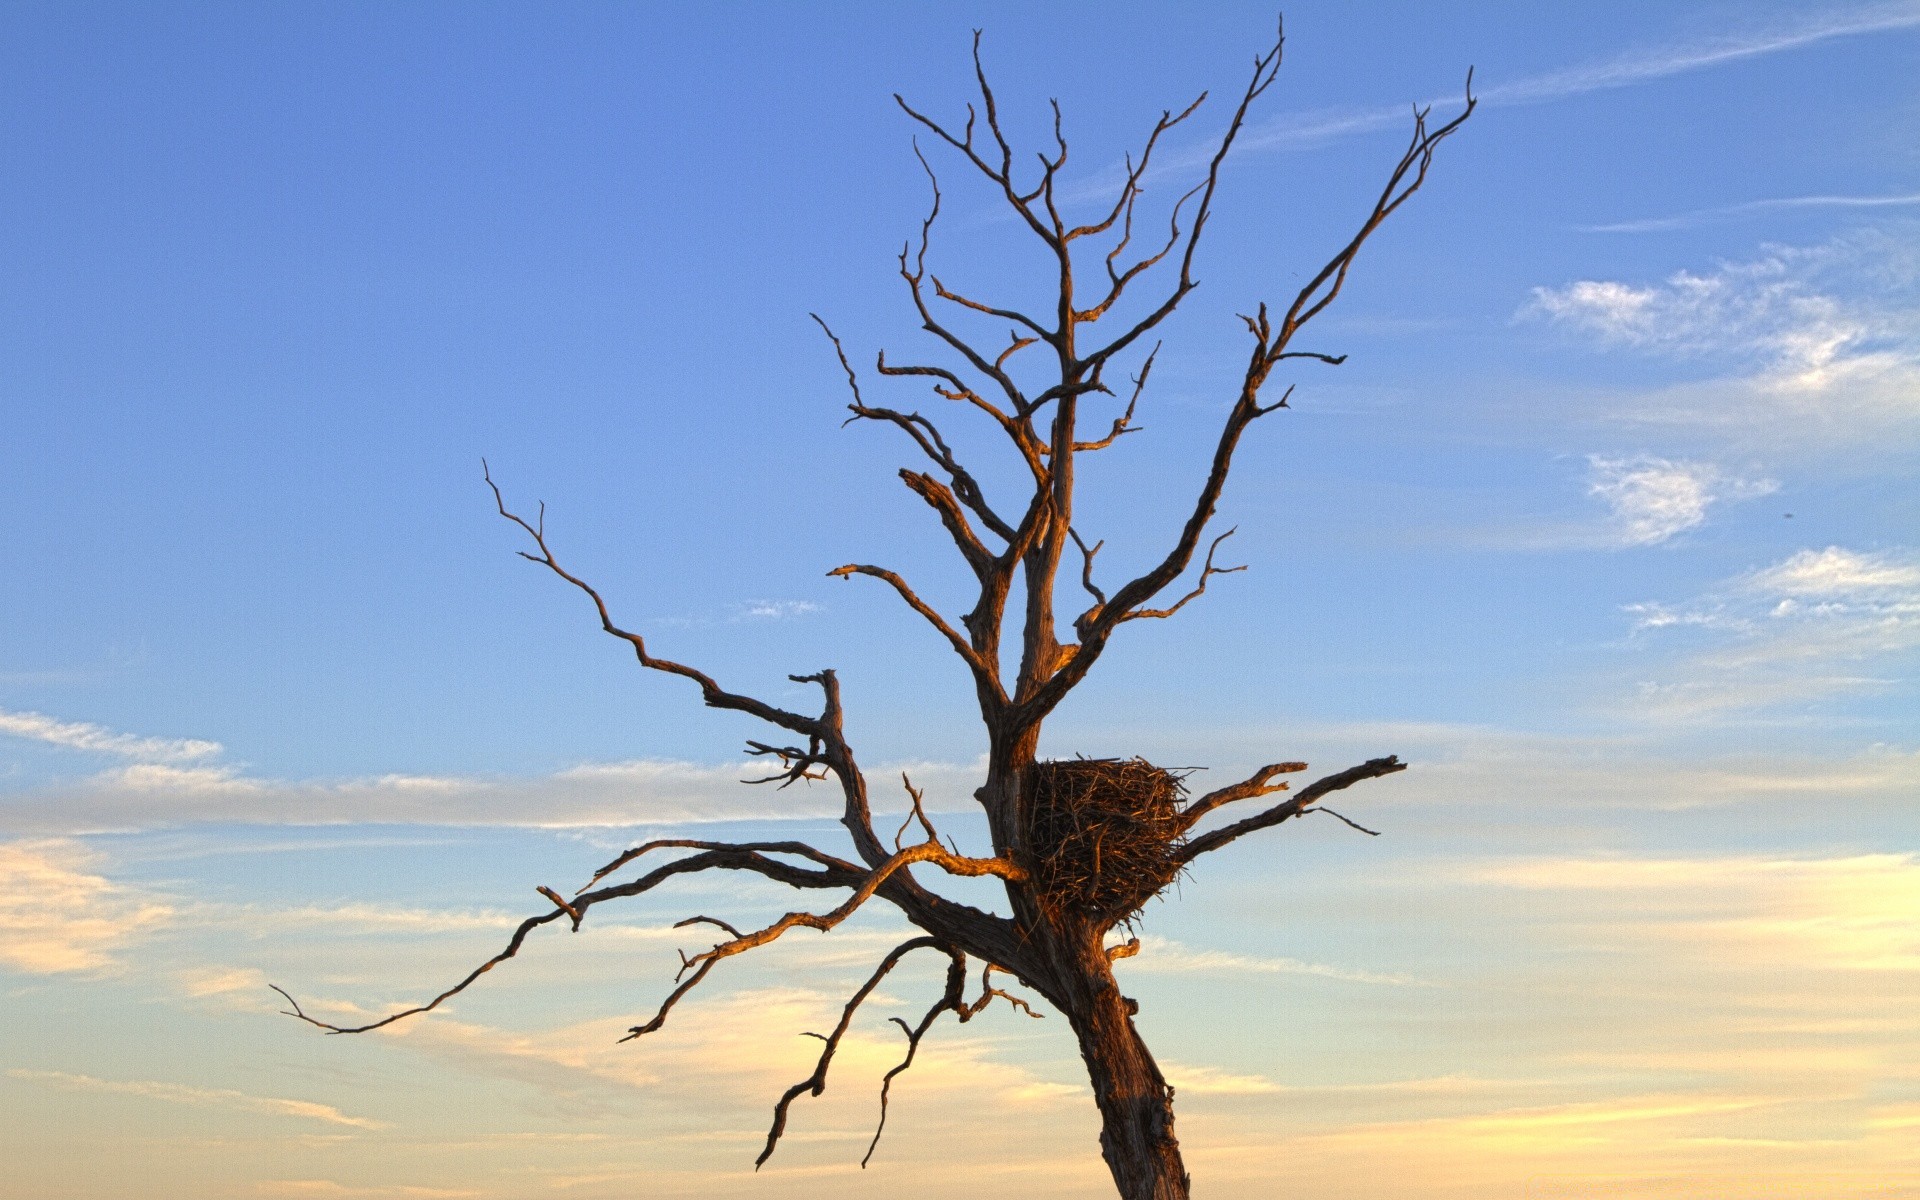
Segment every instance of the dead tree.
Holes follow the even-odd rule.
[[[1366,241],[1424,182],[1436,150],[1474,110],[1470,76],[1464,110],[1437,127],[1416,110],[1410,139],[1354,232],[1277,315],[1264,304],[1242,319],[1253,344],[1207,470],[1176,540],[1148,571],[1111,588],[1096,582],[1096,553],[1074,522],[1076,462],[1130,435],[1154,358],[1148,338],[1196,288],[1195,257],[1211,214],[1223,162],[1280,67],[1282,38],[1258,58],[1200,181],[1175,204],[1147,249],[1136,249],[1138,206],[1157,146],[1206,100],[1160,115],[1111,200],[1083,224],[1068,223],[1055,194],[1068,153],[1055,103],[1052,142],[1034,170],[1019,171],[974,36],[977,100],[960,126],[936,121],[895,96],[905,114],[980,176],[1051,258],[1052,310],[1030,314],[948,288],[927,265],[941,194],[932,168],[932,208],[898,262],[916,316],[952,366],[876,360],[879,378],[928,382],[935,394],[999,428],[1031,483],[1011,506],[992,499],[928,416],[869,402],[839,339],[821,322],[851,389],[850,419],[896,426],[928,461],[898,475],[934,513],[977,583],[977,601],[955,620],[924,600],[897,571],[854,562],[829,573],[884,583],[940,636],[969,669],[988,741],[986,778],[975,794],[991,831],[992,857],[968,857],[942,845],[910,781],[906,783],[921,840],[882,836],[873,824],[869,785],[844,731],[839,683],[831,669],[790,678],[820,690],[818,712],[792,711],[728,688],[700,669],[656,655],[643,636],[619,625],[602,595],[557,558],[541,521],[516,515],[488,475],[497,509],[532,541],[522,554],[588,596],[605,631],[628,645],[642,667],[690,680],[708,706],[748,714],[779,732],[747,747],[775,767],[763,782],[828,781],[839,790],[851,852],[839,856],[800,842],[653,841],[622,852],[571,899],[541,887],[552,908],[524,921],[499,953],[433,1000],[366,1025],[345,1028],[293,1014],[336,1033],[362,1032],[433,1009],[518,952],[536,929],[562,920],[577,930],[590,910],[698,872],[735,871],[841,898],[747,931],[708,915],[687,919],[724,935],[684,961],[675,987],[629,1039],[653,1032],[721,962],[772,942],[799,925],[827,931],[876,898],[891,905],[921,932],[885,954],[824,1040],[815,1071],[779,1097],[759,1163],[773,1154],[798,1097],[822,1094],[835,1053],[860,1005],[903,958],[923,950],[947,959],[945,989],[905,1032],[905,1055],[880,1086],[881,1125],[890,1087],[943,1013],[965,1022],[996,998],[1027,1006],[994,984],[996,974],[1016,980],[1063,1015],[1079,1044],[1102,1120],[1101,1147],[1121,1196],[1134,1200],[1187,1197],[1168,1086],[1133,1022],[1138,1006],[1117,988],[1112,963],[1139,950],[1138,940],[1112,941],[1157,893],[1205,854],[1310,811],[1325,795],[1405,768],[1396,757],[1378,757],[1290,791],[1283,778],[1307,764],[1281,761],[1189,801],[1177,775],[1139,760],[1038,760],[1042,724],[1084,678],[1128,622],[1171,617],[1203,594],[1215,576],[1243,569],[1214,561],[1228,535],[1210,531],[1242,437],[1255,422],[1286,407],[1293,388],[1263,402],[1272,374],[1291,361],[1338,365],[1343,357],[1296,347],[1297,336],[1338,298]],[[931,875],[996,876],[1009,909],[1002,915],[941,896]],[[1062,568],[1091,601],[1060,628]],[[1285,799],[1230,823],[1207,822],[1220,809],[1286,793]],[[955,318],[996,328],[997,349],[955,327]],[[1019,636],[1017,672],[1002,669],[1009,620]],[[1122,310],[1135,314],[1112,338],[1095,335]],[[1136,360],[1123,406],[1112,383]],[[979,993],[968,999],[971,967],[978,964]]]

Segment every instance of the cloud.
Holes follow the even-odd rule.
[[[1600,233],[1636,233],[1675,230],[1718,219],[1769,211],[1818,208],[1871,209],[1920,205],[1920,193],[1874,196],[1814,195],[1765,199],[1688,211],[1667,216],[1579,227],[1579,232]]]
[[[737,607],[737,620],[783,620],[816,614],[823,611],[823,606],[813,602],[796,600],[758,600]]]
[[[1487,866],[1476,873],[1483,880],[1526,890],[1604,894],[1613,923],[1640,936],[1757,964],[1791,963],[1803,971],[1920,971],[1920,856],[1882,853],[1820,858],[1746,856],[1668,859],[1542,859]]]
[[[1803,550],[1776,565],[1754,573],[1745,580],[1746,589],[1764,595],[1779,595],[1795,599],[1812,597],[1844,600],[1849,597],[1882,596],[1894,599],[1920,597],[1920,562],[1899,560],[1887,555],[1863,555],[1831,546],[1822,551]]]
[[[1618,546],[1644,546],[1660,544],[1705,522],[1709,506],[1720,499],[1746,499],[1766,495],[1778,489],[1775,481],[1731,478],[1711,463],[1675,461],[1644,455],[1631,458],[1590,457],[1589,493],[1604,500],[1611,509],[1613,538]]]
[[[252,777],[226,766],[181,767],[158,763],[138,763],[0,798],[0,831],[67,834],[157,828],[197,822],[303,825],[410,824],[560,828],[613,828],[761,818],[808,819],[837,816],[843,803],[836,787],[826,781],[779,790],[742,785],[768,773],[764,763],[712,764],[645,759],[581,765],[544,776],[518,777],[389,775],[347,780],[288,780]],[[927,794],[932,811],[968,810],[979,769],[976,765],[917,762],[872,768],[876,808],[891,809],[889,782],[904,768]]]
[[[1479,89],[1476,94],[1481,104],[1492,107],[1539,104],[1605,90],[1623,88],[1753,58],[1798,49],[1834,39],[1920,27],[1920,4],[1897,2],[1818,14],[1806,19],[1704,41],[1635,50],[1604,61],[1562,68]],[[1410,107],[1404,104],[1289,111],[1248,125],[1236,141],[1240,152],[1278,151],[1317,146],[1358,135],[1410,125]],[[1125,177],[1123,166],[1115,163],[1095,175],[1058,191],[1061,202],[1082,202],[1117,195]],[[1218,146],[1208,143],[1187,147],[1176,153],[1162,153],[1150,181],[1206,166]],[[1448,113],[1462,101],[1457,91],[1414,106]]]
[[[81,843],[64,839],[0,842],[0,964],[31,974],[57,974],[100,971],[113,965],[112,954],[143,930],[165,922],[174,912],[170,906],[141,896],[86,870],[97,857]]]
[[[1908,1],[1824,11],[1764,28],[1755,28],[1713,39],[1630,52],[1610,60],[1547,72],[1488,88],[1484,95],[1489,104],[1523,104],[1544,102],[1598,91],[1621,88],[1731,63],[1806,47],[1834,39],[1920,27],[1920,5]]]
[[[1285,957],[1258,956],[1225,951],[1194,949],[1157,935],[1143,935],[1140,939],[1142,948],[1137,956],[1119,960],[1119,970],[1171,974],[1218,973],[1292,974],[1308,975],[1350,982],[1400,986],[1419,985],[1421,981],[1403,975],[1385,974],[1304,961]]]
[[[1804,549],[1775,564],[1738,577],[1707,596],[1676,606],[1650,602],[1628,606],[1638,631],[1695,628],[1714,640],[1710,647],[1692,652],[1679,665],[1684,679],[1642,684],[1639,707],[1649,716],[1697,715],[1739,708],[1757,708],[1895,685],[1889,676],[1920,643],[1920,558],[1902,550],[1866,554],[1831,545],[1823,550]]]
[[[1815,247],[1768,246],[1759,257],[1699,273],[1682,269],[1657,284],[1592,279],[1536,289],[1517,317],[1540,320],[1583,334],[1605,346],[1670,358],[1694,372],[1704,367],[1719,373],[1658,388],[1610,404],[1614,418],[1652,425],[1707,427],[1739,439],[1793,449],[1807,442],[1911,448],[1920,425],[1920,269],[1900,231],[1858,233]]]
[[[113,754],[145,761],[162,762],[188,761],[220,754],[223,748],[217,742],[193,739],[167,739],[118,733],[91,723],[63,721],[34,712],[16,712],[0,709],[0,732],[49,744],[87,751]]]
[[[114,1081],[57,1071],[9,1069],[8,1077],[72,1090],[124,1094],[178,1104],[293,1117],[364,1130],[385,1129],[385,1123],[347,1115],[330,1105],[301,1100],[256,1096],[228,1089],[212,1089],[159,1081]]]
[[[1267,1095],[1281,1093],[1285,1088],[1265,1076],[1231,1072],[1209,1067],[1163,1060],[1160,1065],[1167,1080],[1182,1096],[1203,1095]]]
[[[1634,50],[1602,61],[1561,68],[1481,88],[1477,94],[1482,104],[1492,107],[1540,104],[1606,90],[1629,87],[1758,57],[1795,50],[1839,38],[1920,28],[1920,4],[1892,3],[1825,12],[1767,28],[1755,28],[1714,39]],[[1243,147],[1279,149],[1318,144],[1409,122],[1409,108],[1405,105],[1285,113],[1249,128],[1242,140]],[[1425,102],[1440,111],[1459,100],[1456,93]]]
[[[261,1180],[256,1186],[258,1193],[269,1196],[349,1198],[353,1200],[457,1200],[484,1194],[472,1189],[448,1188],[413,1185],[347,1185],[328,1179]]]

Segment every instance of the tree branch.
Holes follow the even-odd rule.
[[[944,948],[936,938],[917,937],[901,944],[888,953],[868,979],[845,1004],[840,1019],[829,1036],[817,1035],[825,1044],[811,1076],[787,1089],[777,1102],[765,1146],[755,1161],[756,1170],[770,1158],[787,1125],[789,1108],[793,1101],[805,1092],[817,1097],[825,1091],[827,1074],[835,1053],[859,1007],[905,955],[922,948]]]
[[[594,587],[562,567],[554,557],[544,537],[544,505],[539,525],[532,524],[509,510],[483,458],[483,477],[493,494],[499,514],[525,531],[533,540],[540,553],[518,552],[522,557],[549,568],[556,575],[585,593],[592,600],[604,631],[630,644],[641,666],[688,679],[699,687],[707,706],[742,712],[795,732],[811,736],[823,736],[828,732],[827,715],[815,719],[781,709],[758,699],[725,690],[713,678],[695,668],[650,654],[641,635],[621,628],[612,621],[606,602]]]
[[[1272,783],[1276,775],[1295,773],[1306,770],[1309,764],[1302,762],[1283,762],[1263,766],[1246,780],[1210,792],[1188,805],[1181,813],[1181,830],[1189,829],[1207,814],[1226,804],[1284,791],[1288,786],[1286,782]]]
[[[940,614],[925,603],[897,573],[883,568],[864,564],[848,564],[828,572],[829,577],[848,578],[854,575],[873,577],[889,584],[911,608],[936,629],[972,670],[978,682],[1005,699],[995,665],[988,662]]]
[[[868,1165],[885,1128],[891,1084],[896,1077],[911,1067],[921,1040],[936,1019],[944,1012],[950,1010],[958,1011],[962,1008],[966,961],[963,955],[949,949],[950,961],[943,996],[929,1008],[916,1025],[910,1027],[899,1017],[888,1018],[901,1027],[908,1039],[908,1048],[904,1059],[883,1076],[880,1092],[880,1113],[875,1132],[861,1163],[863,1169]]]
[[[1137,608],[1123,613],[1118,618],[1119,622],[1141,619],[1164,619],[1172,616],[1192,600],[1205,593],[1208,580],[1213,576],[1246,571],[1246,565],[1227,568],[1218,568],[1213,565],[1213,559],[1219,545],[1238,530],[1236,526],[1217,536],[1210,545],[1201,575],[1194,588],[1169,607],[1164,609]]]
[[[673,876],[711,869],[748,870],[790,886],[804,888],[861,887],[868,874],[799,842],[742,844],[672,841],[651,843],[609,864],[595,880],[645,851],[665,846],[704,847],[703,852],[664,864],[633,883],[577,894],[570,905],[560,900],[551,912],[528,918],[518,926],[505,947],[452,986],[425,1003],[398,1011],[378,1020],[357,1026],[340,1026],[309,1017],[285,990],[274,987],[295,1006],[290,1015],[335,1034],[369,1032],[413,1015],[429,1012],[463,991],[497,965],[517,956],[531,931],[564,916],[577,922],[593,905],[617,898],[644,893]],[[758,846],[782,853],[798,854],[827,865],[815,872],[764,857]],[[666,1007],[698,982],[696,978],[677,991]],[[658,1020],[664,1020],[664,1007]]]
[[[1283,803],[1256,815],[1193,838],[1174,856],[1177,862],[1190,862],[1199,855],[1215,850],[1249,833],[1276,825],[1300,814],[1325,794],[1344,789],[1356,783],[1403,771],[1407,767],[1396,756],[1375,759],[1315,781]]]

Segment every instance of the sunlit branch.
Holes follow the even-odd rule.
[[[453,985],[427,1002],[359,1026],[342,1026],[320,1021],[304,1013],[290,995],[286,997],[295,1009],[287,1014],[333,1033],[361,1033],[377,1029],[411,1016],[429,1012],[465,990],[495,966],[517,956],[531,931],[564,916],[576,921],[595,905],[616,898],[640,894],[677,875],[712,869],[747,870],[789,886],[804,888],[864,888],[871,875],[843,863],[815,871],[770,859],[749,847],[717,843],[678,843],[711,847],[699,853],[667,863],[632,883],[580,893],[569,903],[555,899],[554,910],[522,921],[503,949]],[[780,852],[837,862],[800,843],[762,843]],[[657,842],[642,848],[640,852],[666,844]]]
[[[848,578],[854,575],[868,576],[886,582],[917,613],[946,638],[952,648],[969,666],[982,684],[1000,690],[996,665],[988,662],[936,611],[926,604],[898,574],[884,568],[863,564],[848,564],[828,572],[829,577]]]
[[[765,1145],[755,1162],[756,1170],[771,1157],[787,1125],[789,1108],[794,1100],[807,1092],[818,1098],[824,1091],[831,1062],[859,1007],[906,954],[922,948],[944,948],[936,938],[918,937],[904,942],[889,952],[870,976],[844,1005],[840,1019],[829,1035],[817,1035],[825,1044],[810,1076],[786,1090],[777,1102]]]
[[[604,600],[594,587],[560,566],[544,537],[544,505],[540,524],[532,524],[509,510],[483,459],[483,478],[493,493],[499,514],[520,527],[532,538],[540,553],[519,552],[522,557],[544,566],[591,598],[605,632],[630,644],[641,666],[685,678],[699,686],[707,706],[743,712],[784,728],[810,736],[827,734],[826,718],[811,718],[784,710],[752,697],[727,691],[706,674],[694,668],[650,654],[641,635],[615,625]]]
[[[1302,762],[1283,762],[1265,765],[1247,779],[1207,793],[1184,808],[1181,813],[1182,829],[1190,828],[1206,815],[1225,804],[1285,791],[1289,785],[1285,782],[1274,782],[1275,776],[1305,771],[1309,764]]]
[[[880,1112],[875,1132],[861,1163],[863,1169],[868,1165],[884,1131],[888,1110],[891,1084],[896,1077],[911,1067],[919,1045],[926,1032],[942,1013],[950,1010],[959,1011],[963,1006],[963,990],[965,978],[966,960],[962,954],[949,950],[950,962],[943,994],[923,1015],[917,1024],[910,1026],[900,1017],[889,1018],[902,1029],[908,1039],[907,1053],[901,1061],[883,1076],[880,1092]]]
[[[1190,862],[1199,855],[1215,850],[1247,834],[1279,824],[1304,812],[1322,796],[1360,782],[1405,770],[1407,765],[1394,756],[1375,759],[1318,780],[1292,795],[1290,799],[1259,814],[1192,838],[1175,856],[1179,861]]]

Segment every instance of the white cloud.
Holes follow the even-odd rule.
[[[1403,975],[1387,974],[1310,962],[1284,957],[1250,955],[1226,951],[1194,949],[1157,935],[1142,935],[1139,955],[1119,960],[1117,966],[1122,971],[1183,974],[1209,973],[1301,974],[1351,982],[1400,986],[1419,985],[1421,981]]]
[[[84,845],[65,838],[0,843],[0,964],[34,975],[97,971],[112,966],[112,954],[143,929],[164,922],[173,911],[168,905],[142,897],[87,870],[97,857]]]
[[[585,764],[545,776],[515,777],[390,775],[348,780],[289,780],[249,777],[228,766],[180,767],[159,763],[138,763],[8,797],[0,806],[0,832],[69,834],[156,828],[195,822],[303,825],[418,824],[568,828],[637,826],[764,818],[803,819],[838,816],[843,802],[835,784],[820,781],[781,789],[742,785],[770,773],[766,763],[705,764],[645,759],[624,762]],[[905,800],[896,783],[903,766],[926,792],[932,812],[970,809],[979,766],[922,762],[879,766],[869,770],[877,808],[884,812]]]
[[[1920,193],[1875,196],[1813,195],[1764,199],[1689,211],[1668,216],[1581,227],[1580,232],[1605,233],[1632,233],[1664,231],[1684,228],[1714,219],[1767,211],[1814,208],[1865,209],[1920,206]]]
[[[1811,248],[1772,246],[1750,262],[1721,264],[1710,272],[1679,271],[1657,285],[1585,279],[1555,288],[1538,288],[1520,313],[1594,337],[1604,345],[1669,356],[1697,372],[1703,364],[1716,373],[1611,402],[1610,417],[1645,424],[1706,426],[1738,441],[1794,450],[1809,443],[1909,447],[1920,430],[1920,303],[1912,252],[1899,232],[1859,233]]]
[[[1784,561],[1748,577],[1746,588],[1764,595],[1776,594],[1793,598],[1809,597],[1840,598],[1863,596],[1911,597],[1920,593],[1920,563],[1900,561],[1888,555],[1865,555],[1831,546],[1822,551],[1802,550]]]
[[[1651,715],[1671,716],[1761,707],[1892,685],[1905,657],[1920,646],[1920,559],[1904,552],[1863,553],[1832,546],[1822,550],[1806,549],[1768,567],[1738,577],[1706,597],[1678,606],[1653,603],[1628,606],[1641,630],[1695,627],[1715,640],[1709,648],[1692,652],[1680,665],[1686,679],[1643,684],[1640,706]]]
[[[385,1123],[347,1115],[330,1105],[302,1100],[256,1096],[228,1089],[213,1089],[159,1081],[115,1081],[57,1071],[11,1069],[6,1073],[13,1078],[72,1090],[123,1094],[191,1106],[208,1107],[292,1117],[366,1130],[386,1128]]]
[[[736,619],[747,620],[783,620],[816,614],[823,611],[823,606],[813,602],[796,600],[766,600],[762,599],[738,606]]]
[[[1796,22],[1749,30],[1711,40],[1634,50],[1605,61],[1558,69],[1487,86],[1483,76],[1476,96],[1487,107],[1531,105],[1636,85],[1756,57],[1799,49],[1837,38],[1895,31],[1920,26],[1920,4],[1897,2],[1815,14]],[[1249,125],[1236,142],[1241,153],[1315,147],[1356,135],[1409,126],[1411,109],[1406,103],[1283,112]],[[1125,178],[1123,166],[1114,163],[1094,176],[1059,191],[1062,202],[1078,202],[1115,196]],[[1149,180],[1191,172],[1209,162],[1217,146],[1203,141],[1175,153],[1162,152]],[[1464,97],[1458,91],[1424,102],[1435,113],[1454,113]]]
[[[1615,543],[1625,546],[1653,546],[1704,523],[1710,505],[1721,499],[1745,499],[1769,494],[1779,486],[1771,480],[1750,480],[1729,476],[1711,463],[1670,460],[1644,455],[1632,458],[1590,457],[1589,492],[1610,505]]]
[[[0,709],[0,732],[68,748],[119,755],[145,761],[166,762],[186,761],[218,755],[223,749],[218,742],[193,739],[167,739],[119,733],[91,723],[63,721],[35,712],[17,712]]]
[[[1563,68],[1485,86],[1484,77],[1477,98],[1489,107],[1538,104],[1606,90],[1624,88],[1739,61],[1803,48],[1837,38],[1895,31],[1920,26],[1920,4],[1892,3],[1817,13],[1793,22],[1746,30],[1714,39],[1632,50],[1605,61]],[[1311,145],[1407,123],[1409,110],[1405,104],[1362,108],[1286,113],[1257,124],[1244,135],[1243,144],[1248,149]],[[1427,102],[1438,113],[1459,100],[1458,94],[1448,94]]]

